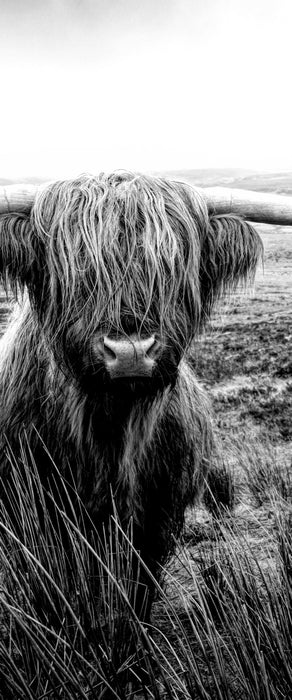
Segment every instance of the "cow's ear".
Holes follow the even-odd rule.
[[[200,270],[200,281],[202,316],[202,322],[208,318],[215,303],[225,292],[234,290],[240,281],[252,281],[258,261],[262,257],[263,247],[259,234],[251,224],[236,216],[227,215],[210,217],[209,224],[202,244]]]
[[[17,295],[17,290],[23,288],[27,281],[35,256],[32,244],[32,232],[31,228],[30,217],[25,214],[5,214],[0,217],[0,278],[7,292],[9,286]]]

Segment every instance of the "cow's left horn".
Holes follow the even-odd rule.
[[[38,188],[38,185],[10,185],[5,187],[3,186],[0,187],[0,214],[15,212],[29,213],[33,205]]]
[[[290,196],[236,189],[221,187],[215,187],[211,188],[203,188],[199,190],[206,202],[210,214],[236,214],[250,221],[264,223],[287,225],[292,225],[292,197]]]

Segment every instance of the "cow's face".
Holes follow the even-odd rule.
[[[174,381],[178,364],[197,327],[200,314],[199,267],[199,215],[193,220],[182,198],[175,194],[174,186],[162,184],[158,187],[151,179],[116,176],[111,178],[82,180],[71,183],[58,183],[41,194],[32,213],[36,258],[31,274],[30,293],[42,330],[52,348],[56,361],[64,366],[90,390],[98,384],[115,389],[121,382],[150,388]]]

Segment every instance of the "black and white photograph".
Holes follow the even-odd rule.
[[[292,700],[292,0],[0,0],[0,689],[1,700]]]

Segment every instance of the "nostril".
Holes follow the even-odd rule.
[[[117,359],[116,353],[114,348],[115,344],[115,343],[105,336],[104,339],[103,343],[104,357],[105,361],[107,361],[111,362]]]
[[[157,359],[160,349],[160,345],[159,341],[156,340],[154,336],[153,336],[148,340],[148,344],[151,341],[151,344],[149,344],[145,352],[145,356],[150,359],[153,360]]]
[[[104,345],[104,357],[106,361],[111,361],[116,360],[116,356],[114,352],[109,348],[106,347],[106,345]]]

